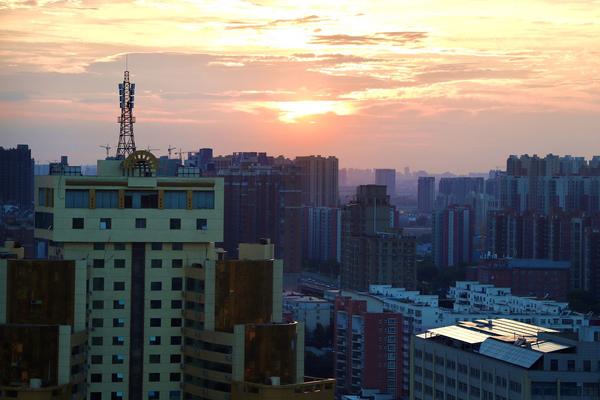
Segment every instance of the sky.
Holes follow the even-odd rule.
[[[0,146],[29,143],[37,162],[44,163],[68,154],[72,163],[90,163],[106,154],[101,145],[116,147],[118,140],[118,82],[122,80],[126,60],[136,86],[135,135],[138,148],[149,148],[158,154],[212,147],[217,155],[240,151],[266,151],[275,155],[337,155],[342,167],[418,169],[464,173],[503,167],[508,154],[569,154],[589,157],[600,153],[600,0],[514,0],[490,1],[442,0],[297,1],[278,0],[144,0],[105,2],[94,0],[0,0]]]

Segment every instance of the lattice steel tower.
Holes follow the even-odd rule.
[[[133,125],[135,122],[135,118],[132,113],[134,107],[135,83],[130,83],[129,76],[129,71],[124,71],[124,81],[118,85],[121,114],[117,121],[120,125],[120,133],[116,156],[118,158],[124,159],[132,153],[136,151],[136,147],[134,137]]]

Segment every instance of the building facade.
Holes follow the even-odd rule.
[[[19,144],[16,148],[8,149],[0,147],[0,204],[13,204],[25,209],[29,209],[33,206],[34,174],[34,161],[31,156],[31,151],[26,144]]]
[[[332,156],[328,157],[316,156],[303,156],[295,158],[294,164],[300,169],[302,194],[302,203],[304,206],[317,207],[338,207],[339,203],[339,188],[338,175],[339,167],[338,159]]]
[[[387,190],[387,195],[391,197],[396,196],[396,169],[375,169],[375,185],[381,185],[386,186]]]
[[[437,267],[448,267],[471,263],[473,259],[474,220],[472,208],[468,206],[449,206],[442,210],[438,210],[433,213],[432,220],[432,233],[433,237],[432,248],[434,262]]]
[[[464,399],[468,398],[517,400],[568,399],[597,399],[600,395],[600,384],[598,380],[600,373],[600,341],[586,341],[581,337],[562,334],[558,331],[507,319],[490,319],[471,322],[460,322],[456,324],[429,330],[414,337],[411,352],[411,399]]]
[[[435,177],[418,177],[418,211],[421,213],[428,214],[432,212],[434,207],[435,201]]]

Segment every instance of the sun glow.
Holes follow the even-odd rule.
[[[296,123],[307,117],[327,114],[331,113],[342,116],[351,114],[354,112],[354,108],[351,103],[342,101],[335,101],[317,100],[315,101],[294,101],[272,102],[268,103],[266,107],[280,111],[279,112],[279,120],[285,123]]]

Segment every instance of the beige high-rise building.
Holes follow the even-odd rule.
[[[318,156],[304,156],[295,158],[294,164],[300,168],[302,177],[302,202],[304,206],[317,207],[337,207],[339,203],[338,170],[338,159],[332,156],[328,157]]]
[[[158,162],[148,151],[136,151],[125,160],[110,159],[98,161],[98,176],[82,176],[77,168],[64,165],[51,171],[51,175],[36,177],[35,237],[38,256],[75,261],[86,266],[85,316],[87,336],[85,379],[85,393],[88,400],[155,399],[271,399],[288,397],[294,399],[333,399],[334,380],[305,380],[303,373],[303,327],[296,323],[282,324],[282,260],[274,260],[274,247],[268,239],[261,244],[239,244],[239,260],[225,260],[223,251],[215,248],[214,243],[223,240],[223,178],[204,178],[196,176],[156,176]]]

